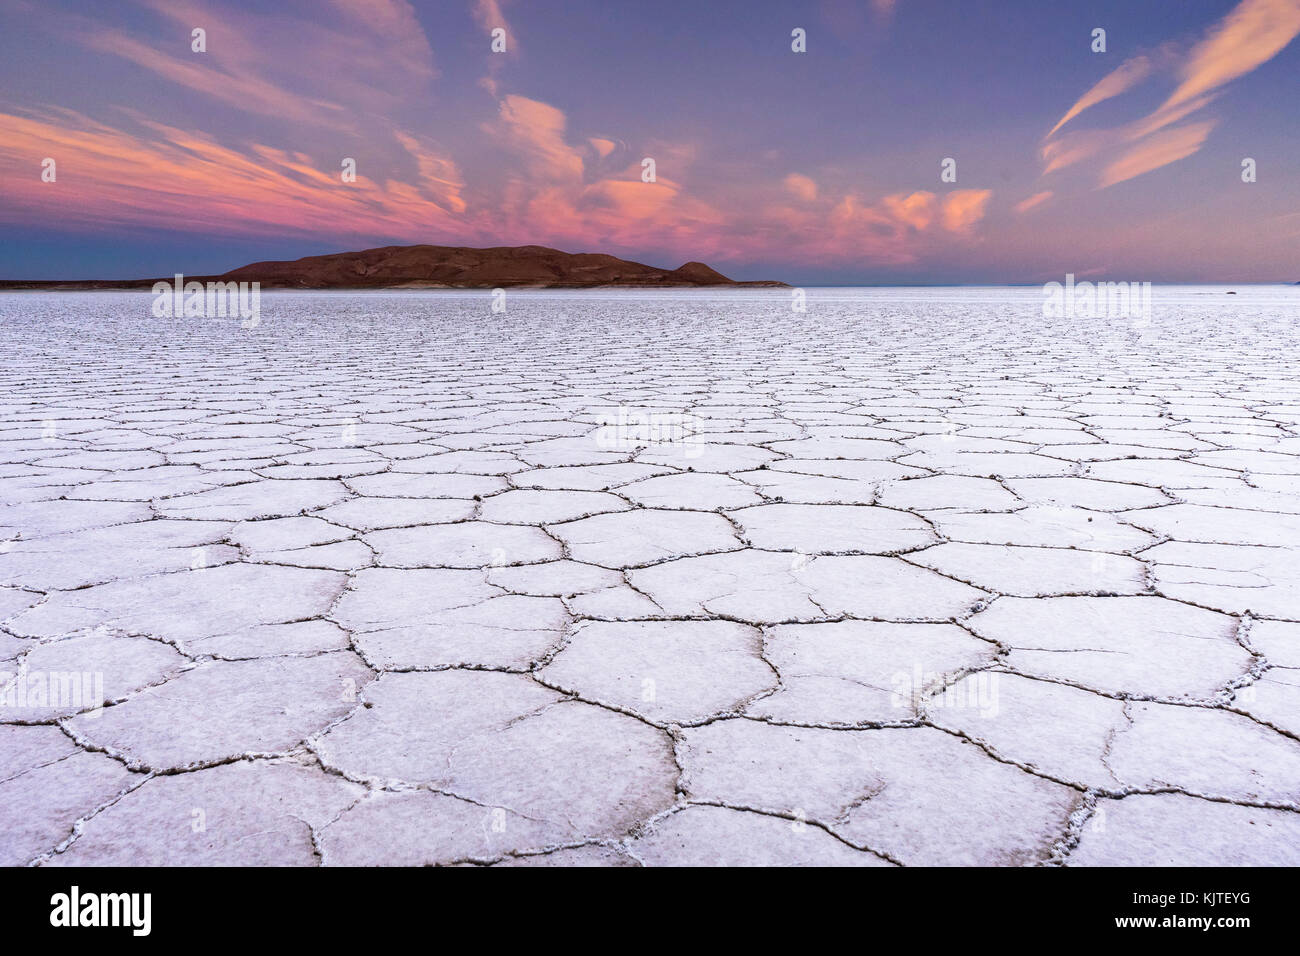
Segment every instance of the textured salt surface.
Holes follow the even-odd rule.
[[[1300,291],[1157,289],[1154,321],[1043,319],[1038,290],[813,290],[808,313],[791,312],[789,293],[511,294],[506,315],[491,314],[487,295],[266,295],[256,330],[225,319],[156,320],[143,294],[11,294],[0,299],[6,360],[0,379],[0,862],[11,864],[1031,864],[1300,863],[1300,389]],[[105,706],[55,693],[17,695],[79,673],[100,679]]]

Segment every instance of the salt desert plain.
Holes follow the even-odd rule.
[[[802,314],[787,291],[509,293],[506,313],[493,314],[488,293],[263,293],[261,325],[244,330],[237,319],[155,319],[147,293],[10,293],[0,299],[0,673],[0,862],[7,864],[661,864],[1000,865],[1300,864],[1300,288],[1155,287],[1152,320],[1044,318],[1042,289],[811,289]],[[67,675],[93,675],[105,704],[66,695]]]

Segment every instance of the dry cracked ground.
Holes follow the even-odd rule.
[[[7,362],[0,372],[0,853],[4,864],[651,864],[1018,865],[1300,864],[1300,395],[1296,293],[1158,291],[1155,321],[1043,319],[1038,291],[822,292],[799,314],[786,293],[638,296],[513,294],[502,316],[480,295],[265,295],[259,328],[224,319],[156,320],[139,294],[8,294],[0,305]]]

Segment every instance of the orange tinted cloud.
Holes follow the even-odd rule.
[[[1041,149],[1041,155],[1045,163],[1044,175],[1077,163],[1090,157],[1114,141],[1117,137],[1114,131],[1089,131],[1070,132],[1055,140],[1045,143]]]
[[[1205,106],[1215,97],[1213,93],[1198,99],[1170,107],[1162,107],[1151,114],[1123,126],[1106,130],[1089,130],[1070,132],[1044,144],[1040,152],[1045,162],[1044,175],[1080,162],[1100,153],[1123,148],[1125,144],[1137,141],[1181,120]]]
[[[1126,126],[1120,132],[1123,139],[1131,141],[1139,139],[1175,123],[1200,110],[1214,100],[1216,94],[1209,94],[1198,98],[1172,105],[1166,104],[1148,116]]]
[[[1041,149],[1045,175],[1106,152],[1112,155],[1100,176],[1099,188],[1104,188],[1183,159],[1199,150],[1215,121],[1200,122],[1173,129],[1168,128],[1205,108],[1216,98],[1219,87],[1251,71],[1276,55],[1300,32],[1300,0],[1243,0],[1225,17],[1208,30],[1203,39],[1184,55],[1176,55],[1168,44],[1153,54],[1133,58],[1102,79],[1070,108],[1048,134]],[[1181,83],[1162,105],[1152,113],[1118,128],[1070,133],[1051,139],[1064,124],[1094,104],[1121,94],[1146,79],[1155,69],[1177,61]]]
[[[677,176],[687,169],[696,150],[688,144],[657,143],[646,149],[657,161],[656,182],[644,182],[639,160],[614,173],[593,179],[593,170],[587,167],[612,154],[618,144],[603,138],[580,139],[570,145],[565,112],[552,105],[511,93],[500,100],[497,116],[481,128],[499,144],[509,167],[505,181],[494,195],[485,197],[484,217],[490,216],[498,228],[514,236],[527,236],[533,241],[587,248],[641,245],[689,245],[696,256],[718,248],[727,227],[726,217],[707,203],[689,196]]]
[[[501,133],[505,141],[513,147],[514,155],[520,158],[533,174],[549,180],[571,180],[582,177],[583,160],[580,152],[565,142],[566,118],[562,111],[548,104],[517,95],[507,95],[499,102],[499,127],[487,127]]]
[[[914,261],[937,242],[956,241],[970,233],[983,217],[992,193],[988,190],[957,190],[941,197],[929,191],[892,194],[871,202],[852,194],[833,198],[809,175],[791,172],[781,180],[781,192],[797,201],[764,205],[753,201],[754,189],[772,195],[761,183],[741,188],[727,212],[691,195],[685,181],[697,151],[692,143],[657,143],[633,146],[635,156],[648,154],[656,158],[657,182],[642,182],[640,162],[633,161],[615,174],[592,178],[601,149],[587,138],[569,143],[566,114],[555,106],[519,96],[504,97],[495,120],[483,126],[516,166],[499,196],[493,199],[495,218],[515,237],[577,249],[603,249],[623,247],[689,248],[691,257],[769,255],[778,249],[782,257],[796,262],[869,261],[888,264]]]
[[[1189,156],[1201,148],[1208,134],[1216,124],[1211,120],[1170,129],[1152,135],[1106,166],[1101,176],[1099,187],[1103,188],[1122,182]]]
[[[872,201],[852,192],[833,199],[825,195],[829,190],[819,185],[817,200],[760,209],[730,226],[726,247],[732,254],[771,255],[773,248],[779,249],[783,260],[804,264],[824,264],[828,262],[870,262],[880,265],[910,265],[947,245],[965,242],[984,215],[992,190],[957,190],[940,196],[928,191],[891,194]]]
[[[1055,193],[1050,190],[1044,190],[1036,193],[1019,202],[1014,206],[1014,210],[1018,213],[1024,213],[1040,205],[1050,199]]]
[[[893,219],[919,231],[924,231],[934,219],[936,208],[934,192],[919,191],[905,196],[901,194],[886,196],[883,200],[883,205]]]
[[[1193,49],[1181,72],[1182,82],[1166,102],[1165,107],[1181,104],[1253,70],[1280,52],[1300,31],[1300,0],[1243,0]]]
[[[791,173],[785,177],[783,183],[787,191],[799,198],[809,201],[817,199],[817,183],[809,177],[798,173]]]
[[[942,205],[941,221],[944,228],[950,232],[961,233],[969,232],[972,227],[983,218],[988,203],[992,195],[992,190],[985,189],[954,190],[945,196]]]
[[[1126,61],[1102,79],[1075,102],[1048,133],[1049,138],[1066,123],[1090,107],[1127,91],[1150,75],[1152,64],[1150,57],[1143,55]]]
[[[665,181],[646,183],[639,179],[603,180],[583,189],[577,198],[576,204],[590,211],[597,211],[607,227],[623,219],[644,220],[662,212],[681,192],[675,184]]]
[[[312,165],[303,154],[254,143],[245,152],[224,146],[204,134],[182,130],[136,117],[143,131],[133,135],[67,111],[47,121],[0,112],[0,167],[8,173],[0,179],[0,218],[13,222],[57,220],[71,228],[126,224],[236,235],[346,232],[422,239],[432,231],[454,229],[456,212],[465,208],[455,164],[429,143],[412,134],[401,134],[418,170],[412,183],[374,182],[361,166],[357,183],[343,184],[338,170],[325,171]],[[57,182],[41,183],[38,164],[43,156],[56,157]]]

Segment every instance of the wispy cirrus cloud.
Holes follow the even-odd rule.
[[[1243,0],[1194,47],[1180,71],[1182,81],[1164,105],[1168,108],[1193,99],[1252,71],[1275,56],[1300,33],[1300,0]]]
[[[1168,107],[1162,107],[1147,115],[1122,126],[1109,129],[1069,131],[1044,143],[1041,154],[1045,164],[1044,175],[1083,161],[1103,152],[1129,151],[1132,144],[1186,118],[1210,103],[1216,94],[1208,94],[1202,98]]]
[[[1051,199],[1055,193],[1051,190],[1044,190],[1035,193],[1015,204],[1014,211],[1023,214],[1041,205]]]
[[[1116,184],[1177,161],[1191,155],[1200,149],[1209,133],[1215,125],[1215,121],[1204,121],[1180,127],[1169,128],[1146,138],[1113,161],[1107,164],[1102,173],[1099,184],[1101,188]]]
[[[139,114],[127,114],[121,129],[66,110],[40,118],[0,112],[0,169],[30,164],[32,155],[61,155],[57,189],[33,176],[0,176],[0,218],[9,221],[57,221],[93,228],[111,225],[139,225],[210,234],[258,236],[270,231],[299,235],[339,233],[403,236],[415,240],[433,231],[456,229],[465,206],[455,162],[415,133],[398,133],[417,170],[408,182],[361,179],[347,186],[333,173],[326,173],[304,153],[255,142],[237,150],[206,135],[159,123]]]
[[[30,23],[97,54],[121,59],[176,86],[243,112],[298,123],[330,124],[347,129],[358,114],[389,110],[408,97],[425,93],[437,74],[430,44],[408,0],[330,0],[320,3],[286,0],[270,13],[215,0],[130,0],[155,22],[150,30],[132,32],[78,11],[64,10],[52,17],[29,0],[9,0],[19,10],[27,11]],[[191,32],[198,27],[206,33],[206,50],[200,54],[191,51]]]
[[[1069,121],[1091,107],[1126,92],[1150,76],[1153,66],[1151,56],[1141,55],[1126,61],[1102,79],[1075,102],[1058,121],[1047,135],[1050,137]]]
[[[296,93],[262,77],[222,65],[226,57],[214,56],[216,75],[211,64],[164,54],[153,44],[144,42],[116,30],[87,31],[83,38],[87,47],[123,58],[169,81],[244,111],[301,122],[322,121],[327,111],[342,119],[346,109],[341,103]]]
[[[1285,48],[1300,32],[1300,0],[1243,0],[1189,48],[1167,44],[1155,51],[1130,58],[1099,81],[1070,106],[1046,136],[1040,149],[1046,175],[1096,156],[1108,156],[1099,175],[1096,188],[1111,186],[1186,158],[1199,150],[1218,121],[1210,118],[1179,127],[1173,126],[1210,105],[1225,85],[1261,66]],[[1062,127],[1095,105],[1125,93],[1158,74],[1171,72],[1180,79],[1178,85],[1157,110],[1122,126],[1108,129],[1073,131],[1057,136]]]

